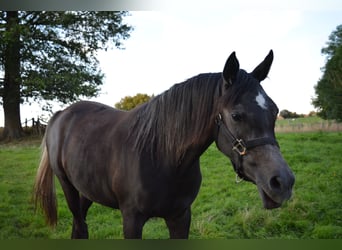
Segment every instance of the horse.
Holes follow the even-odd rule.
[[[274,133],[274,128],[278,110],[277,106],[266,93],[260,84],[267,76],[273,60],[273,50],[264,59],[250,74],[240,68],[235,52],[231,53],[224,66],[223,72],[200,74],[174,86],[149,101],[129,111],[122,111],[96,102],[80,101],[53,115],[48,124],[42,143],[42,152],[41,161],[37,172],[33,195],[36,207],[42,209],[50,226],[57,225],[57,213],[54,175],[59,180],[69,208],[73,217],[72,238],[88,238],[86,219],[88,209],[94,202],[122,211],[124,238],[141,238],[145,222],[152,217],[159,217],[164,219],[168,228],[170,238],[188,238],[191,218],[191,206],[198,193],[202,181],[199,159],[206,149],[215,141],[218,149],[229,158],[236,173],[240,178],[256,185],[264,207],[268,209],[278,208],[291,197],[295,177],[282,155]]]

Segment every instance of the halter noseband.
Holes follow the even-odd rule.
[[[221,126],[222,124],[224,125],[224,129],[223,131],[224,135],[230,137],[230,139],[232,146],[232,150],[236,152],[238,155],[238,160],[239,158],[237,165],[232,161],[234,169],[237,175],[236,181],[239,182],[238,177],[242,180],[247,180],[252,181],[244,174],[242,164],[243,158],[247,153],[247,151],[251,149],[256,147],[270,144],[271,145],[276,145],[278,148],[279,146],[278,142],[273,138],[271,137],[266,137],[258,138],[246,141],[245,140],[236,138],[226,125],[224,124],[223,119],[221,113],[219,113],[216,118],[215,121],[218,127],[217,136],[219,135]]]

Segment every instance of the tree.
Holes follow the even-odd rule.
[[[298,118],[304,117],[304,114],[298,114],[295,112],[291,112],[285,109],[281,111],[280,111],[279,115],[285,119],[289,119]]]
[[[132,29],[129,25],[123,23],[123,18],[128,12],[77,12],[73,11],[63,12],[38,12],[16,11],[0,11],[0,71],[4,72],[4,80],[0,82],[0,102],[3,106],[5,121],[3,137],[10,138],[17,138],[22,136],[22,131],[20,119],[20,103],[29,102],[58,101],[64,103],[70,103],[82,97],[92,97],[97,95],[102,84],[103,76],[98,67],[98,61],[96,57],[96,51],[103,49],[120,48],[123,40],[127,39]]]
[[[133,96],[127,96],[121,99],[120,102],[119,102],[115,104],[115,108],[123,110],[130,110],[141,104],[142,104],[150,100],[154,96],[150,96],[146,94],[142,94],[138,93],[138,94],[132,97]]]
[[[291,118],[291,112],[285,109],[281,111],[280,111],[279,115],[285,119],[287,119]]]
[[[332,32],[327,43],[327,46],[322,49],[322,54],[325,54],[327,57],[327,61],[325,66],[323,69],[323,75],[315,87],[316,97],[312,102],[315,107],[318,108],[318,115],[325,119],[335,119],[342,122],[342,25],[338,25],[336,30]]]

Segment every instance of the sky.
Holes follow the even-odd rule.
[[[183,11],[161,12],[131,12],[132,16],[126,19],[135,27],[130,39],[125,42],[125,50],[116,50],[100,54],[101,66],[106,74],[106,84],[103,89],[104,95],[96,99],[112,105],[126,95],[133,95],[137,93],[158,94],[171,87],[174,83],[178,83],[200,73],[213,72],[221,72],[231,52],[235,51],[241,67],[249,72],[253,70],[264,58],[271,48],[274,52],[274,61],[268,77],[262,84],[266,92],[277,104],[281,110],[286,109],[300,113],[307,113],[314,110],[310,100],[314,97],[314,86],[322,75],[321,69],[325,63],[325,57],[321,54],[321,50],[325,45],[331,32],[336,29],[337,25],[342,24],[342,11],[298,10],[294,9],[262,10],[249,10],[231,11],[224,8],[220,10],[196,12]]]
[[[131,37],[123,43],[124,50],[114,49],[106,52],[102,51],[98,53],[101,69],[105,76],[104,83],[98,97],[90,99],[112,106],[128,95],[133,96],[138,93],[152,94],[157,95],[170,88],[173,84],[182,82],[191,77],[201,73],[214,72],[221,72],[229,55],[235,50],[241,68],[250,72],[261,62],[271,49],[274,51],[274,61],[267,79],[263,80],[262,85],[267,93],[278,106],[280,110],[285,109],[299,113],[308,113],[315,109],[310,103],[315,94],[314,87],[322,74],[321,68],[325,65],[325,57],[321,54],[321,50],[325,45],[330,35],[342,21],[342,8],[336,8],[338,1],[329,0],[325,1],[311,1],[309,7],[301,6],[278,7],[273,5],[255,6],[250,7],[240,6],[231,8],[227,0],[219,6],[205,5],[199,4],[196,9],[191,7],[163,9],[155,11],[131,11],[129,16],[124,21],[134,27]],[[21,106],[21,115],[22,121],[42,114],[37,104],[26,105]],[[3,126],[3,113],[0,111],[0,126]],[[58,110],[64,107],[55,104],[54,110]],[[198,0],[194,3],[203,3]]]

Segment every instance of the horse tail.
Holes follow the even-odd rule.
[[[42,151],[41,158],[35,181],[33,198],[36,211],[38,206],[42,209],[45,215],[47,224],[52,227],[56,226],[57,222],[57,203],[55,189],[54,179],[54,175],[52,169],[50,165],[48,152],[46,144],[46,132],[42,142],[41,148],[42,146]]]

